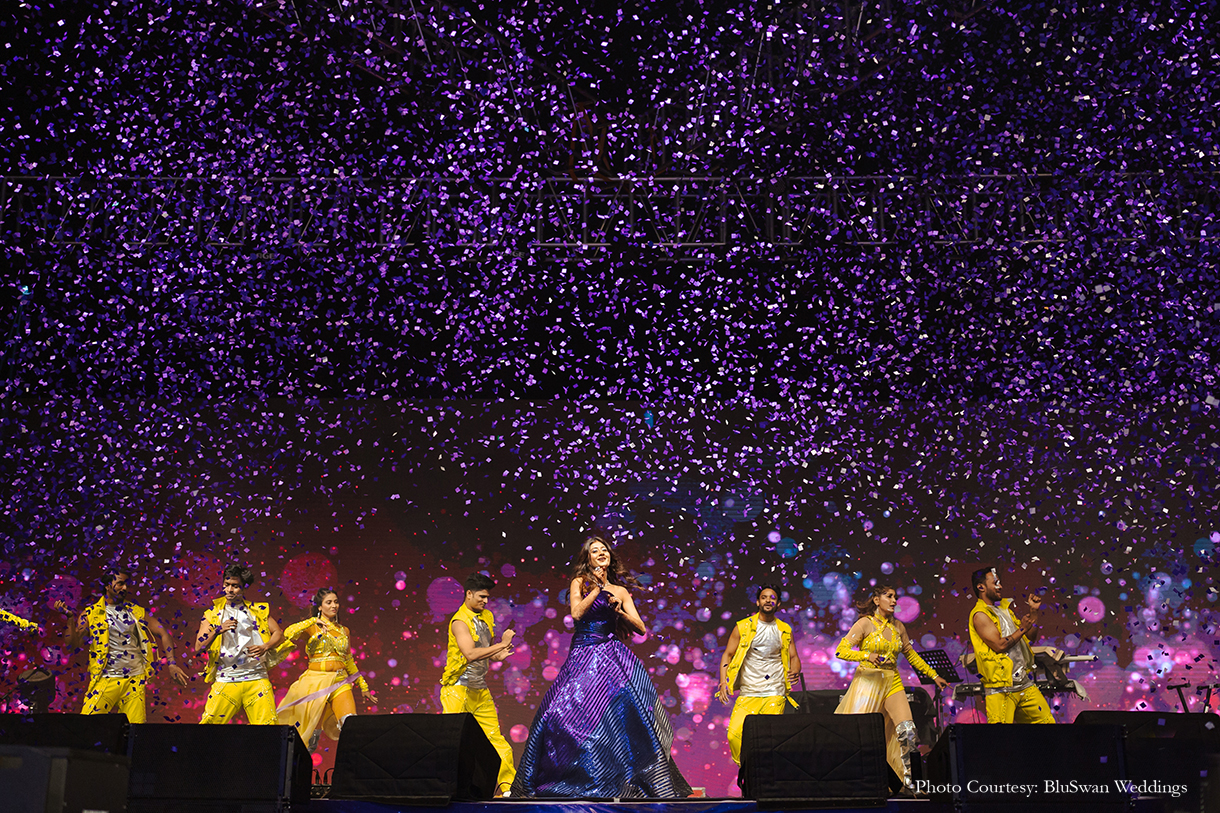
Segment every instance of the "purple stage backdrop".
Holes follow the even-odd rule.
[[[858,587],[892,581],[918,647],[963,651],[970,571],[996,563],[1010,594],[1046,588],[1049,642],[1099,660],[1073,670],[1093,698],[1059,705],[1062,721],[1084,708],[1175,708],[1168,681],[1215,682],[1220,378],[1216,12],[1205,4],[932,2],[886,3],[624,2],[146,2],[20,2],[0,16],[0,420],[0,606],[47,625],[39,636],[0,627],[5,688],[32,663],[61,672],[57,709],[80,707],[81,655],[60,650],[57,599],[81,607],[109,559],[136,563],[139,593],[185,648],[228,560],[251,563],[282,624],[296,620],[319,585],[335,584],[381,711],[436,712],[446,621],[471,570],[499,580],[491,608],[521,643],[491,677],[504,728],[518,747],[570,644],[564,588],[583,531],[606,528],[644,584],[636,600],[651,633],[630,645],[649,667],[674,722],[677,762],[689,780],[713,796],[737,792],[723,731],[728,710],[713,698],[719,649],[759,583],[781,582],[810,688],[846,686],[851,671],[831,656]],[[150,720],[197,721],[207,688],[198,680],[182,693],[158,679]],[[273,675],[281,693],[301,667],[296,659]]]

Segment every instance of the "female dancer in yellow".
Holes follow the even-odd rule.
[[[918,748],[915,725],[897,667],[897,655],[902,653],[917,671],[933,679],[940,690],[949,685],[915,652],[902,622],[894,618],[897,599],[894,587],[878,585],[857,606],[861,616],[837,646],[836,655],[841,659],[859,663],[851,685],[834,713],[851,714],[880,712],[886,717],[887,761],[909,789],[912,785],[910,773],[910,754]]]
[[[278,720],[281,725],[294,725],[311,752],[316,750],[323,729],[331,739],[338,740],[343,722],[357,711],[350,683],[357,683],[365,700],[376,703],[376,696],[358,670],[350,648],[348,629],[337,622],[340,604],[336,592],[328,588],[321,588],[312,600],[314,616],[288,627],[277,654],[281,657],[294,647],[293,640],[306,632],[310,634],[305,649],[308,660],[306,671],[290,688],[277,709]]]

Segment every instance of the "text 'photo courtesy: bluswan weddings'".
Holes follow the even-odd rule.
[[[1115,780],[1111,783],[1090,783],[1073,780],[1046,780],[1024,783],[1018,782],[996,783],[971,780],[963,785],[951,783],[938,783],[927,780],[914,780],[914,789],[918,794],[939,795],[959,795],[964,792],[971,795],[1016,796],[1027,798],[1043,795],[1118,795],[1141,796],[1169,796],[1175,799],[1188,793],[1188,785],[1167,783],[1156,780]]]

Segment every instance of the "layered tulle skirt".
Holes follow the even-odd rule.
[[[673,735],[671,723],[644,665],[622,642],[612,638],[582,645],[575,642],[569,656],[541,703],[529,734],[512,789],[513,796],[537,797],[656,798],[684,798],[690,795],[690,787],[677,768],[671,754]]]

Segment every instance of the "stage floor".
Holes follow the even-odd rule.
[[[556,800],[552,801],[500,799],[488,802],[455,802],[447,807],[427,807],[344,800],[314,799],[304,810],[310,813],[757,813],[761,808],[752,800],[699,798],[686,800],[654,801]],[[892,799],[884,806],[853,807],[849,806],[789,808],[795,810],[811,811],[832,810],[844,813],[855,811],[890,811],[897,813],[952,813],[952,805],[917,799]]]
[[[306,806],[293,805],[293,811],[307,813],[756,813],[774,808],[760,807],[755,801],[738,799],[715,799],[693,798],[686,800],[652,801],[557,800],[553,801],[499,799],[487,802],[455,802],[446,807],[431,807],[349,800],[314,799]],[[921,799],[889,799],[884,806],[825,806],[785,807],[786,813],[851,813],[855,811],[873,813],[955,813],[953,803]],[[1133,813],[1161,813],[1168,808],[1162,799],[1142,798],[1136,800],[1129,810]],[[1028,805],[1028,810],[1039,810],[1040,804]],[[1003,806],[1002,810],[1013,811],[1013,806]],[[1090,806],[1085,805],[1076,809],[1089,810]]]

